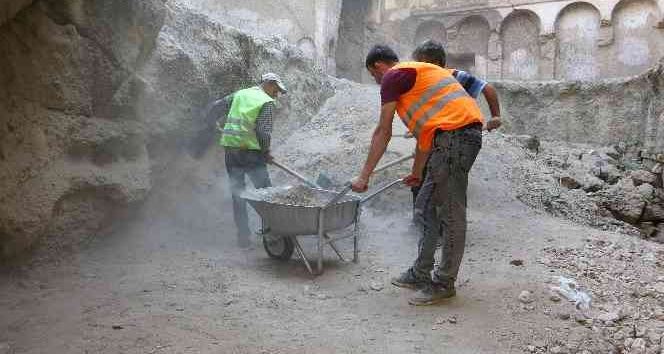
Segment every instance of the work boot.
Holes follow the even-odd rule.
[[[417,289],[426,286],[430,281],[427,279],[418,278],[414,273],[413,269],[409,268],[407,271],[403,272],[400,276],[392,278],[391,283],[396,286],[399,287],[413,289]]]
[[[439,304],[447,299],[454,297],[456,295],[456,291],[453,283],[442,284],[438,283],[434,284],[433,283],[425,287],[420,290],[409,300],[409,304],[416,306],[426,306]]]

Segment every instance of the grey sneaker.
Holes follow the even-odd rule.
[[[453,284],[446,285],[438,284],[434,284],[429,286],[425,287],[420,290],[409,300],[409,304],[416,306],[426,306],[439,304],[447,299],[454,297],[456,295],[456,291]]]
[[[407,271],[403,272],[400,276],[392,278],[391,283],[396,286],[399,287],[413,289],[417,289],[425,286],[431,281],[427,280],[424,280],[415,276],[411,267]]]

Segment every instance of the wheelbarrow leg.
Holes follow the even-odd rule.
[[[356,215],[354,228],[353,233],[354,233],[353,242],[353,261],[354,263],[358,263],[359,259],[359,245],[360,223],[360,213],[361,211],[359,207],[358,208],[357,215]]]
[[[334,251],[340,259],[342,262],[346,262],[346,260],[343,256],[341,252],[338,250],[333,241],[328,241],[328,242],[330,246]],[[325,238],[326,240],[330,240],[330,236],[326,234],[325,233]]]
[[[317,269],[317,275],[323,274],[323,255],[324,257],[323,251],[325,234],[324,229],[324,210],[320,210],[319,215],[318,243],[318,247],[317,254],[318,252]]]
[[[301,259],[305,265],[308,271],[313,275],[315,274],[299,242],[295,236],[292,236],[291,238],[295,246],[296,251]]]

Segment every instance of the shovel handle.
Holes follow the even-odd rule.
[[[270,164],[272,164],[286,172],[304,183],[309,186],[315,188],[320,188],[318,185],[310,181],[305,177],[300,174],[287,166],[273,159]]]
[[[391,162],[382,165],[377,167],[374,169],[374,173],[376,173],[384,170],[401,163],[405,161],[409,160],[415,157],[415,154],[411,154],[403,157]]]

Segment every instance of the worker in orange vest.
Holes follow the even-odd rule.
[[[470,96],[477,100],[482,93],[488,105],[491,115],[491,119],[486,122],[484,129],[490,132],[499,128],[502,124],[500,109],[500,105],[496,89],[489,83],[462,70],[451,69],[454,77],[462,86]],[[412,54],[412,58],[416,61],[434,64],[447,69],[446,62],[447,54],[442,43],[432,40],[426,40],[415,49]],[[421,186],[415,186],[411,188],[413,195],[414,213],[414,217],[419,216],[420,208],[415,203]],[[425,167],[423,180],[426,179],[426,167]]]
[[[370,50],[365,63],[367,69],[381,87],[381,107],[380,120],[374,131],[368,156],[360,175],[352,182],[352,190],[361,193],[367,190],[370,177],[385,151],[392,135],[392,123],[396,112],[417,140],[416,155],[411,174],[404,179],[408,186],[423,185],[416,204],[424,206],[417,259],[411,267],[399,276],[392,279],[393,285],[419,290],[408,302],[413,305],[433,305],[456,295],[455,284],[464,252],[466,229],[466,195],[468,183],[468,175],[481,148],[483,120],[479,107],[454,77],[452,71],[432,64],[419,62],[400,62],[395,52],[387,46],[377,45]],[[441,262],[431,277],[437,240],[442,237],[443,241]],[[426,163],[428,170],[426,180],[422,181],[423,170]]]

